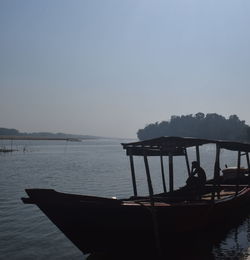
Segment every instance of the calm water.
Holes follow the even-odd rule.
[[[34,141],[19,141],[12,145],[20,150],[11,154],[0,154],[0,259],[83,259],[87,258],[58,230],[36,206],[23,204],[20,198],[25,196],[24,188],[49,188],[64,192],[111,197],[116,196],[120,198],[132,195],[132,187],[130,175],[129,162],[120,144],[129,140],[89,140],[81,142],[56,142]],[[212,252],[216,259],[248,259],[250,243],[250,219],[246,219],[241,225],[230,232],[225,240],[215,247]],[[135,160],[139,194],[147,194],[146,177],[143,169],[143,161],[139,158]],[[159,158],[149,159],[154,181],[153,183],[155,192],[162,192]],[[201,152],[201,160],[206,158],[203,165],[208,176],[212,176],[212,168],[211,163],[214,159],[212,147],[206,147]],[[187,176],[183,170],[185,163],[183,158],[178,158],[175,166],[175,170],[179,177],[175,177],[175,183],[176,187],[183,185]],[[236,165],[236,154],[223,152],[222,157],[223,163]],[[8,141],[1,142],[0,146],[11,146]],[[190,150],[190,160],[194,159],[194,151]],[[26,146],[26,152],[21,151]]]

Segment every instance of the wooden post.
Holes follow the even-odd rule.
[[[161,169],[162,179],[163,185],[163,189],[165,193],[167,192],[166,187],[165,177],[164,170],[163,160],[163,156],[161,154],[160,158],[161,164]]]
[[[131,172],[132,178],[133,188],[134,192],[134,196],[137,196],[137,192],[136,181],[135,175],[134,164],[133,156],[131,155],[129,155],[130,161]]]
[[[249,154],[250,153],[246,152],[246,157],[248,168],[248,186],[250,183],[250,167]]]
[[[150,199],[151,204],[151,208],[148,209],[150,210],[152,217],[153,227],[155,239],[157,250],[160,257],[161,255],[161,251],[159,235],[159,229],[157,217],[156,212],[154,206],[153,193],[153,189],[151,180],[150,173],[147,156],[145,154],[144,156],[144,160],[146,172],[148,184]]]
[[[199,147],[197,144],[196,149],[196,159],[199,165],[200,165],[200,154]]]
[[[152,203],[153,195],[153,189],[151,180],[149,167],[148,162],[147,156],[144,155],[144,159],[145,167],[147,178],[149,193],[151,199],[151,203]]]
[[[213,185],[212,200],[214,200],[216,189],[219,188],[220,184],[219,186],[220,169],[220,147],[217,143],[216,145],[216,155],[214,167],[214,176]],[[220,195],[218,190],[217,193],[217,197],[220,198]]]
[[[248,168],[249,170],[250,167],[249,154],[250,153],[246,152],[246,157]]]
[[[238,151],[238,155],[237,166],[237,176],[236,187],[236,191],[235,195],[237,195],[239,190],[239,181],[240,173],[241,159],[241,151]]]
[[[187,153],[187,149],[185,148],[184,152],[185,150],[185,158],[188,172],[188,176],[192,175],[191,174],[191,172],[189,162]]]
[[[155,240],[157,251],[159,255],[160,258],[161,256],[161,250],[159,234],[159,230],[158,221],[156,213],[154,206],[153,193],[153,189],[151,180],[150,173],[147,156],[145,154],[144,156],[144,160],[147,177],[149,192],[151,204],[151,208],[149,208],[150,211],[152,216],[153,228],[154,232]]]
[[[172,192],[173,192],[174,188],[173,177],[173,156],[171,155],[169,155],[169,191]]]

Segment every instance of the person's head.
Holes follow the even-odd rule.
[[[199,167],[199,163],[197,161],[193,161],[192,164],[192,168],[196,168]]]

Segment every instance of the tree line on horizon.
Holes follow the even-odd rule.
[[[171,116],[170,121],[165,121],[153,123],[146,125],[144,129],[139,129],[137,133],[138,140],[143,140],[165,136],[170,136],[189,137],[210,139],[225,140],[237,141],[246,142],[250,142],[250,126],[246,124],[244,120],[240,120],[237,115],[230,115],[228,119],[221,115],[214,113],[210,113],[206,114],[199,112],[194,115],[193,114],[177,116],[175,115]]]
[[[72,138],[87,139],[100,138],[100,137],[88,135],[79,135],[62,133],[40,132],[25,133],[13,128],[6,128],[0,127],[0,136],[20,136],[27,137],[27,136],[32,137],[36,137],[55,138]]]
[[[67,135],[68,137],[68,134],[60,133],[41,132],[25,133],[13,128],[2,128],[4,127],[0,128],[0,135],[11,136],[29,136],[38,137],[36,136],[43,137],[62,137],[62,138],[66,136]]]

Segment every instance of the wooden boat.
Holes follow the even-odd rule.
[[[53,190],[45,189],[27,189],[28,198],[22,198],[24,203],[36,204],[40,209],[83,253],[99,252],[127,248],[138,248],[147,249],[154,244],[154,249],[161,248],[164,243],[170,248],[183,239],[188,246],[194,241],[189,237],[196,238],[196,249],[201,248],[197,244],[202,241],[201,234],[205,234],[206,245],[209,238],[214,238],[215,233],[225,231],[247,214],[250,206],[250,188],[248,184],[240,182],[241,157],[245,154],[248,166],[247,172],[244,172],[244,177],[250,179],[249,168],[249,160],[250,144],[191,138],[169,137],[163,137],[144,141],[122,144],[130,160],[131,172],[134,195],[125,199],[116,199],[81,195],[61,193]],[[188,150],[194,148],[198,164],[202,165],[200,157],[200,146],[213,144],[215,148],[214,177],[205,183],[202,189],[191,188],[187,185],[176,190],[174,188],[174,176],[173,157],[182,156],[186,163],[187,178],[192,174],[189,163]],[[223,180],[220,168],[220,153],[222,149],[237,151],[238,161],[236,173],[229,184]],[[134,156],[142,156],[144,160],[149,194],[148,196],[138,196],[137,191],[137,186],[135,173]],[[163,192],[159,194],[154,194],[148,160],[148,156],[159,156],[162,174]],[[168,159],[169,186],[167,191],[163,161],[164,156]]]

